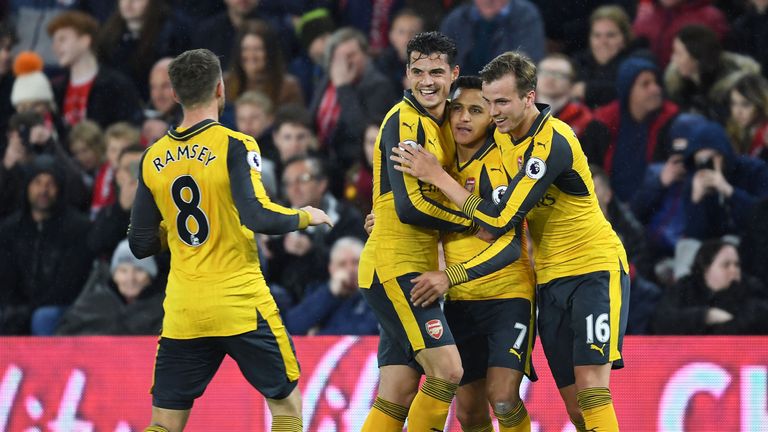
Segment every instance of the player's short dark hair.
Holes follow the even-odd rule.
[[[454,82],[453,89],[451,99],[455,98],[456,92],[459,89],[469,89],[482,90],[482,80],[477,76],[461,76]]]
[[[171,61],[168,71],[171,84],[182,106],[189,108],[208,102],[214,97],[215,89],[222,75],[220,62],[218,57],[208,49],[195,49],[184,52]]]
[[[417,34],[408,42],[406,50],[407,54],[407,62],[410,66],[411,58],[411,53],[415,51],[427,56],[435,54],[446,54],[448,64],[452,67],[456,65],[457,49],[455,42],[447,36],[439,32],[432,31],[430,32],[422,32]]]
[[[489,83],[501,79],[507,75],[511,75],[515,77],[517,92],[521,98],[530,92],[536,89],[537,81],[537,72],[536,67],[529,57],[517,51],[511,51],[502,54],[493,59],[480,71],[480,75],[484,83]]]

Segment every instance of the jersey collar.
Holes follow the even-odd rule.
[[[210,127],[220,124],[216,121],[211,119],[207,119],[201,121],[187,129],[183,131],[178,131],[175,129],[170,129],[167,134],[171,138],[178,141],[185,141],[202,132]]]
[[[549,105],[545,104],[535,103],[536,107],[541,111],[528,131],[524,136],[517,140],[514,139],[510,136],[512,139],[512,143],[515,145],[519,144],[525,141],[530,137],[535,136],[541,129],[551,115],[551,109]]]
[[[413,91],[409,89],[404,91],[404,95],[403,99],[412,106],[422,115],[431,118],[438,126],[442,126],[444,119],[437,119],[430,114],[416,99],[412,92]]]
[[[488,153],[490,149],[496,145],[494,138],[494,131],[495,127],[492,126],[488,128],[486,140],[484,144],[473,154],[471,158],[462,164],[458,159],[458,144],[454,144],[457,146],[457,152],[456,163],[458,171],[461,171],[468,167],[473,161],[482,159]]]

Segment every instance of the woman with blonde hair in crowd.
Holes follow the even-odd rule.
[[[292,75],[286,72],[286,67],[277,34],[265,21],[250,21],[243,24],[238,38],[235,44],[232,62],[225,76],[225,84],[226,96],[228,100],[236,100],[240,95],[249,90],[259,90],[268,96],[276,108],[290,103],[304,104],[304,98],[298,80]]]
[[[747,74],[738,80],[730,92],[730,117],[727,123],[727,131],[736,151],[740,154],[745,154],[762,159],[768,162],[768,79],[758,74]]]

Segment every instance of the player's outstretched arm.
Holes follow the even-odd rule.
[[[135,256],[140,259],[151,256],[161,251],[162,247],[160,224],[162,220],[162,216],[150,191],[147,187],[143,180],[143,175],[140,169],[136,195],[131,212],[131,217],[128,230],[128,237],[130,249]],[[143,157],[140,165],[143,166]]]
[[[268,234],[282,234],[309,226],[311,219],[310,213],[304,210],[298,210],[287,208],[272,202],[267,195],[261,180],[261,174],[262,160],[255,141],[242,141],[230,136],[227,160],[232,197],[239,214],[241,223],[253,232]]]

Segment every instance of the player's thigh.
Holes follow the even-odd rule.
[[[464,428],[486,424],[490,421],[489,407],[486,390],[487,381],[484,379],[479,379],[467,384],[461,385],[457,390],[455,398],[456,402],[456,417]]]
[[[511,298],[509,299],[488,300],[476,306],[474,312],[479,318],[479,331],[486,334],[488,339],[488,367],[504,368],[527,375],[531,381],[536,381],[537,377],[532,362],[532,354],[536,334],[535,327],[535,317],[532,300],[522,298]]]
[[[274,305],[259,306],[257,329],[243,334],[222,338],[226,352],[235,360],[242,373],[249,383],[268,399],[283,399],[289,396],[295,389],[300,375],[299,365],[295,354],[293,343],[283,324],[278,311]]]
[[[153,406],[161,409],[185,411],[191,408],[195,399],[202,395],[208,385],[218,369],[225,354],[218,345],[217,338],[171,339],[162,337],[159,341],[151,392],[153,397]]]
[[[406,407],[410,406],[419,388],[420,380],[422,373],[410,366],[406,365],[395,365],[380,366],[380,374],[379,381],[378,396],[387,401]]]
[[[457,300],[459,301],[446,301],[444,305],[444,313],[448,324],[451,330],[460,357],[463,373],[460,384],[462,386],[485,379],[488,362],[488,335],[478,332],[478,324],[475,320],[472,311],[475,302]]]
[[[621,352],[628,308],[629,276],[620,271],[601,271],[580,276],[572,297],[571,324],[574,334],[573,348],[574,366],[602,365],[613,362],[613,368],[623,367]]]
[[[441,347],[454,344],[453,337],[446,321],[440,305],[436,302],[428,307],[416,307],[410,301],[410,293],[414,283],[409,281],[418,275],[411,273],[379,283],[374,283],[370,288],[361,290],[366,300],[376,315],[384,332],[388,333],[393,339],[407,341],[413,351],[417,352],[424,349]]]
[[[571,292],[565,288],[573,288],[562,280],[567,278],[561,278],[544,284],[540,284],[537,288],[537,301],[538,311],[537,324],[540,340],[551,372],[558,388],[566,387],[575,383],[573,356],[573,345],[574,335],[571,325],[571,311],[568,305]]]

